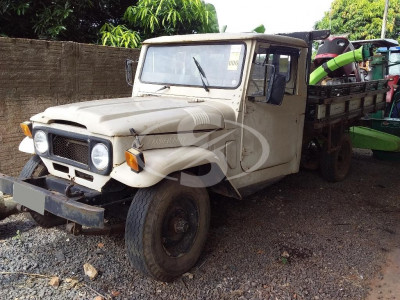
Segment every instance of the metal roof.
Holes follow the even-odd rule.
[[[372,44],[376,47],[387,47],[398,46],[399,44],[396,40],[390,39],[372,39],[370,40],[363,40],[351,41],[352,44],[357,47],[357,46],[362,45],[367,43]]]
[[[307,43],[300,39],[278,35],[274,35],[254,33],[209,33],[205,34],[194,34],[184,35],[164,36],[148,39],[143,42],[143,44],[153,44],[176,43],[215,42],[220,41],[235,41],[252,40],[256,40],[265,42],[270,43],[276,43],[281,45],[285,45],[299,47],[307,47]]]

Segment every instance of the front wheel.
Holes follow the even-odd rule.
[[[324,148],[321,158],[321,172],[323,177],[327,180],[333,182],[343,181],[348,174],[350,169],[352,152],[352,146],[350,136],[347,134],[343,134],[338,145],[338,149],[334,151],[329,153]]]
[[[128,257],[133,267],[144,274],[161,281],[170,281],[191,269],[199,258],[207,237],[210,219],[210,210],[209,197],[205,188],[198,188],[180,185],[178,177],[173,178],[177,180],[164,180],[155,186],[138,190],[131,204],[127,217],[125,233],[125,242]]]

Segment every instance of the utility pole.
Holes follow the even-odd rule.
[[[385,5],[383,18],[382,23],[381,38],[383,39],[385,38],[386,30],[387,16],[389,4],[389,0],[385,0]]]

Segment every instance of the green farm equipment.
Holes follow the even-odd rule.
[[[389,80],[388,84],[390,88],[387,93],[386,102],[386,110],[381,110],[366,116],[362,121],[363,126],[355,126],[350,128],[350,135],[353,147],[367,149],[371,149],[376,157],[381,159],[396,160],[400,160],[400,89],[397,89],[400,75],[400,48],[397,41],[385,39],[379,39],[377,40],[370,40],[350,42],[343,54],[321,53],[320,57],[329,57],[331,60],[325,60],[310,76],[310,84],[316,84],[322,80],[325,76],[332,76],[336,69],[356,63],[369,60],[371,71],[364,73],[362,80],[379,80],[385,78]],[[369,51],[371,46],[378,48],[374,55]],[[336,40],[332,39],[326,42],[336,41],[344,38],[336,38]],[[332,50],[332,46],[325,46],[325,49]],[[343,70],[341,80],[344,78],[345,73]],[[359,76],[358,81],[363,76]]]

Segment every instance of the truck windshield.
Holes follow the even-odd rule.
[[[197,86],[209,88],[236,88],[240,83],[245,50],[244,44],[234,43],[229,44],[216,44],[186,45],[150,46],[147,50],[140,78],[142,82],[148,83],[174,85]],[[199,73],[199,65],[201,71]]]

